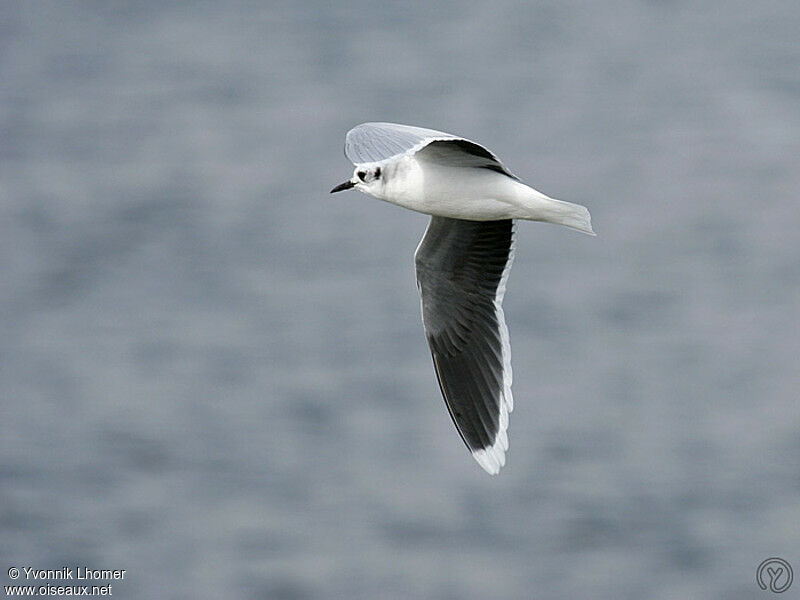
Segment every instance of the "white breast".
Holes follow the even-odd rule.
[[[405,157],[385,168],[385,184],[380,192],[379,198],[415,211],[431,215],[472,220],[492,220],[519,217],[518,200],[528,187],[507,176],[489,169],[454,167],[419,162],[412,157]]]

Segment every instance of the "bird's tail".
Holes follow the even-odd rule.
[[[551,198],[525,185],[521,214],[518,218],[538,221],[542,221],[565,226],[590,235],[595,235],[591,223],[591,216],[586,207],[576,204]]]
[[[591,235],[596,235],[591,224],[591,216],[587,208],[581,205],[554,199],[548,199],[550,200],[544,210],[544,216],[543,221],[566,226],[572,229]]]

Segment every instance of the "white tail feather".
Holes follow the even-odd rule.
[[[527,204],[530,216],[522,216],[531,220],[542,221],[565,226],[590,235],[596,235],[592,228],[590,213],[586,207],[568,202],[550,198],[531,188],[527,189],[534,194],[528,194],[526,205]]]
[[[551,206],[550,212],[544,220],[551,223],[563,225],[572,229],[591,235],[596,235],[591,224],[591,216],[587,208],[581,205],[571,203],[563,201],[552,199],[553,204]]]

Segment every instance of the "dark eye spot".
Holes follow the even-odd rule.
[[[381,169],[379,166],[375,171],[375,177],[376,179],[380,178],[381,174]]]
[[[358,171],[357,174],[358,178],[363,182],[365,181],[366,173],[365,171]]]

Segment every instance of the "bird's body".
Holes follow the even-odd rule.
[[[505,284],[513,257],[514,219],[551,222],[594,235],[588,210],[582,206],[550,198],[519,181],[491,152],[469,140],[438,131],[388,123],[364,123],[348,132],[344,151],[356,166],[353,178],[335,188],[332,192],[353,188],[390,203],[433,216],[415,255],[417,282],[422,302],[423,321],[442,394],[457,430],[479,464],[493,475],[506,463],[508,414],[512,411],[510,348],[502,307]]]
[[[418,212],[435,216],[482,221],[510,218],[521,218],[525,211],[525,193],[529,188],[505,175],[491,171],[474,173],[473,170],[420,162],[414,157],[405,157],[393,165],[394,171],[388,182],[376,197]],[[387,175],[391,174],[391,168],[386,168]]]
[[[581,206],[551,198],[528,186],[506,172],[483,168],[471,168],[429,160],[431,144],[422,150],[390,162],[381,168],[383,175],[375,185],[365,192],[377,198],[424,214],[459,219],[482,221],[506,219],[519,219],[550,222],[575,228],[592,234],[588,210]]]

